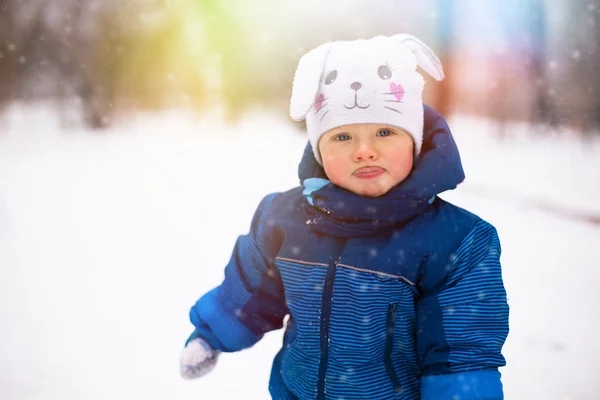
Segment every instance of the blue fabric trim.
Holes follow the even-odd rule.
[[[421,299],[416,305],[418,330],[417,339],[417,354],[422,374],[427,375],[434,374],[438,375],[451,373],[448,360],[450,350],[444,334],[443,319],[442,311],[437,296],[429,296]]]
[[[333,292],[333,286],[337,265],[337,255],[336,258],[330,258],[329,267],[326,278],[323,291],[322,302],[320,328],[321,333],[320,340],[320,346],[321,350],[317,384],[317,400],[325,400],[325,381],[329,356],[329,332],[331,309],[332,308],[331,299]]]
[[[250,331],[258,337],[262,337],[265,332],[283,328],[283,320],[289,311],[283,302],[284,296],[284,291],[283,286],[279,272],[276,268],[269,269],[263,274],[260,285],[260,290],[253,294],[249,301],[243,308],[238,318]]]
[[[200,336],[206,337],[211,347],[227,352],[232,352],[241,350],[250,347],[257,342],[260,338],[253,334],[236,316],[229,313],[219,304],[219,288],[217,287],[204,295],[198,302],[201,306],[192,308],[190,312],[190,320],[199,332]]]
[[[394,368],[392,359],[392,355],[394,343],[394,329],[396,322],[397,307],[398,303],[388,304],[388,309],[386,325],[387,325],[387,332],[386,345],[384,359],[386,370],[396,392],[401,393],[403,389],[397,374]]]
[[[303,189],[303,194],[307,199],[310,204],[314,206],[313,201],[312,193],[331,183],[329,180],[320,178],[308,178],[303,181],[304,191]]]
[[[195,329],[186,341],[184,346],[185,346],[186,348],[190,341],[199,338],[203,340],[208,343],[210,341],[206,339],[198,329]]]
[[[468,400],[504,400],[500,371],[494,370],[480,370],[475,371],[456,373],[445,375],[434,375],[426,376],[421,378],[421,400],[449,400],[453,399]]]

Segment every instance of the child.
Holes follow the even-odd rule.
[[[185,378],[201,377],[214,367],[220,352],[234,352],[254,345],[266,332],[283,327],[284,316],[288,315],[283,347],[273,362],[269,388],[273,399],[503,399],[499,368],[506,363],[500,351],[508,333],[508,307],[501,274],[499,241],[495,228],[482,219],[437,197],[439,193],[456,187],[464,178],[459,153],[443,116],[422,103],[423,77],[416,71],[417,65],[436,79],[443,79],[442,67],[432,50],[411,35],[322,44],[302,57],[295,75],[290,109],[293,120],[306,119],[309,142],[298,171],[302,187],[266,196],[257,208],[248,234],[238,238],[222,284],[200,298],[189,313],[195,329],[182,354],[181,374]]]

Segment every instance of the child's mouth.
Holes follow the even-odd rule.
[[[382,168],[378,167],[365,167],[355,171],[354,175],[360,179],[372,179],[378,177],[386,171]]]

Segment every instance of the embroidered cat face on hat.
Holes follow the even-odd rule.
[[[316,160],[322,164],[318,149],[318,142],[324,132],[343,125],[363,123],[389,124],[405,130],[411,135],[415,143],[415,155],[419,154],[422,142],[423,116],[422,93],[425,81],[417,69],[417,65],[440,82],[444,77],[443,68],[438,58],[429,47],[412,35],[399,34],[390,37],[378,36],[368,40],[341,41],[325,43],[306,53],[300,60],[294,79],[290,107],[290,116],[297,121],[306,120],[308,134]]]

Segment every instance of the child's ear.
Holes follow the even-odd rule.
[[[294,78],[290,106],[290,115],[293,120],[300,121],[304,119],[314,102],[318,90],[326,59],[332,44],[333,43],[324,43],[304,55],[300,60]]]
[[[436,55],[425,43],[413,36],[408,34],[396,34],[390,38],[398,43],[408,47],[416,57],[418,66],[419,66],[436,80],[440,81],[444,79],[444,74],[442,65],[439,59]]]

